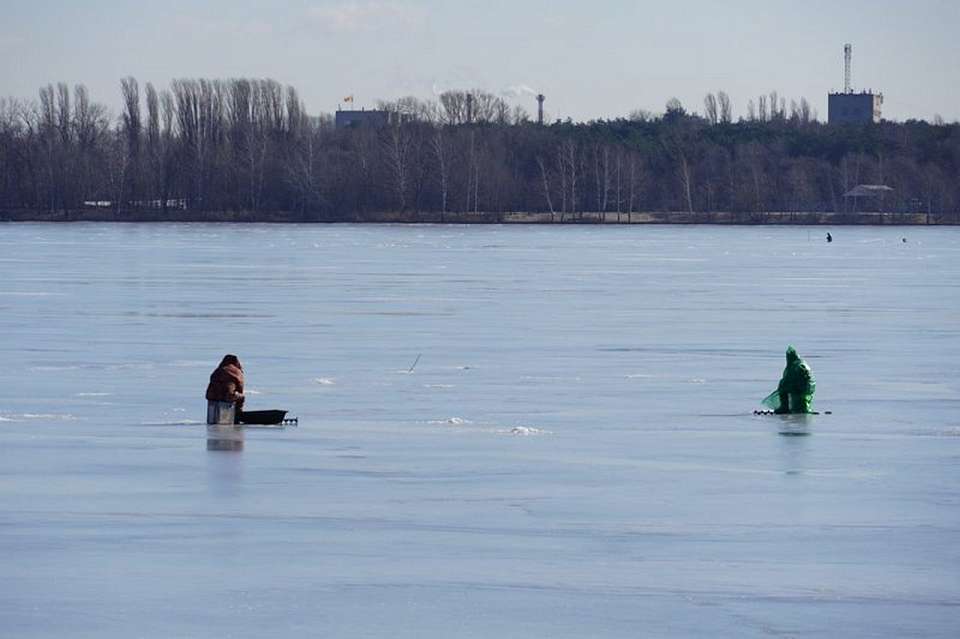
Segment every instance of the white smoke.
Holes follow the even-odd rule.
[[[448,91],[462,91],[487,90],[487,84],[482,78],[482,74],[472,67],[454,68],[442,76],[434,79],[432,83],[431,90],[436,97]]]
[[[500,96],[507,98],[518,98],[525,95],[529,95],[534,96],[538,95],[538,91],[525,84],[519,84],[507,87],[500,91]]]

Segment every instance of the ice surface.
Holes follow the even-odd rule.
[[[4,224],[0,234],[0,637],[759,637],[763,636],[956,637],[960,628],[960,380],[960,231],[949,228],[840,228],[828,245],[821,230],[795,227],[593,227]],[[285,408],[301,419],[299,428],[247,431],[241,452],[207,452],[203,393],[210,370],[227,351],[240,355],[252,390],[249,409]],[[794,344],[818,378],[816,406],[834,414],[783,418],[750,414],[780,377],[786,344]]]

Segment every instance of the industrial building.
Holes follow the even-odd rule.
[[[342,128],[368,126],[374,128],[380,128],[391,124],[395,115],[389,111],[383,110],[337,110],[335,114],[335,128]]]
[[[829,93],[828,98],[828,122],[833,125],[879,123],[882,117],[883,94],[866,91],[853,92],[851,79],[852,45],[846,44],[844,48],[844,91],[840,93]]]
[[[833,124],[849,124],[878,123],[882,120],[881,110],[884,95],[865,91],[858,93],[831,93],[828,97],[828,123]]]

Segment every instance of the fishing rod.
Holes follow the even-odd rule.
[[[415,367],[419,361],[422,355],[422,353],[418,354],[414,362],[411,366],[408,371],[408,374],[413,372],[413,371]]]

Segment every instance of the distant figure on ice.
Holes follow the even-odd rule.
[[[795,413],[812,413],[812,403],[816,385],[811,369],[799,356],[793,346],[788,346],[786,353],[786,366],[777,389],[763,400],[763,404],[778,414]]]
[[[828,232],[826,235],[826,241],[829,243],[833,241],[832,235]]]
[[[208,404],[207,424],[226,424],[239,423],[239,414],[244,402],[244,378],[242,365],[236,355],[227,354],[210,376],[210,380],[206,392]]]

